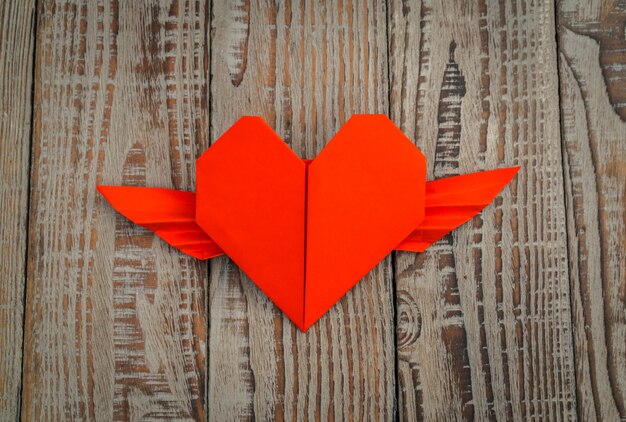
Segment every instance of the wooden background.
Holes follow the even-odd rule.
[[[295,2],[160,0],[2,0],[0,12],[0,420],[380,420],[626,420],[626,0],[559,1],[521,0],[418,0]],[[482,214],[422,254],[394,253],[384,260],[305,335],[298,331],[227,257],[204,262],[187,257],[115,213],[96,192],[97,183],[194,189],[195,159],[242,114],[262,115],[300,156],[312,159],[352,113],[387,113],[429,158],[428,178],[521,164],[523,170]]]

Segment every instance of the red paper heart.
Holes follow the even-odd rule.
[[[424,217],[426,158],[385,115],[355,115],[347,122],[315,160],[306,164],[296,156],[260,117],[244,117],[229,129],[197,162],[196,222],[267,295],[287,316],[304,331],[309,327],[418,226]]]
[[[197,161],[197,194],[169,189],[121,186],[98,186],[98,190],[122,215],[152,231],[174,247],[198,259],[206,259],[227,253],[284,312],[304,331],[322,315],[363,276],[393,249],[420,252],[481,211],[516,174],[520,167],[498,169],[425,182],[425,158],[384,115],[361,115],[352,117],[314,161],[298,159],[262,119],[257,117],[242,118],[229,130]]]

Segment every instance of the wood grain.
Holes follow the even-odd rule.
[[[159,186],[193,190],[195,156],[207,146],[208,6],[194,1],[110,2],[42,1],[39,6],[36,61],[35,126],[29,252],[23,402],[22,417],[26,420],[80,420],[206,419],[205,407],[206,337],[206,265],[175,251],[149,233],[125,221],[95,192],[97,183]]]
[[[26,261],[28,189],[29,183],[29,155],[30,151],[34,30],[34,1],[4,2],[0,4],[0,222],[0,420],[13,420],[19,416],[23,333],[24,292]]]
[[[414,3],[391,1],[389,6],[391,117],[429,157],[429,178],[518,164],[523,168],[517,177],[484,212],[421,255],[398,253],[395,268],[397,288],[399,414],[401,420],[430,419],[526,420],[531,418],[553,420],[576,418],[576,399],[569,296],[565,217],[559,131],[558,86],[553,4],[546,2],[450,2],[424,0]]]
[[[535,2],[523,0],[478,1],[446,0],[280,1],[138,0],[25,0],[0,3],[0,420],[392,420],[626,420],[626,73],[626,0]],[[261,115],[302,158],[313,158],[353,113],[387,113],[428,157],[428,179],[520,164],[523,170],[484,212],[421,254],[396,253],[383,261],[305,334],[301,333],[226,256],[206,263],[187,257],[117,214],[95,191],[98,183],[195,189],[195,159],[243,114]]]
[[[305,334],[300,332],[227,257],[211,260],[210,305],[209,415],[211,420],[390,420],[394,413],[394,340],[391,260],[387,258]],[[286,2],[241,1],[237,2],[215,2],[212,12],[212,32],[211,137],[213,141],[242,115],[262,115],[293,150],[304,158],[314,158],[333,135],[353,113],[386,113],[387,107],[386,9],[382,2]]]
[[[597,1],[585,2],[563,1],[559,4],[558,15],[562,137],[568,231],[570,278],[573,311],[578,407],[580,418],[586,420],[626,420],[626,261],[624,254],[626,243],[626,41],[624,33],[626,1]]]

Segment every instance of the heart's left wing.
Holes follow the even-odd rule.
[[[433,243],[442,238],[452,230],[468,221],[486,207],[510,181],[518,171],[520,167],[511,167],[439,179],[426,183],[425,206],[425,217],[422,223],[395,249],[414,252],[422,252]]]
[[[194,193],[180,191],[169,189],[120,186],[97,186],[98,190],[117,211],[133,222],[152,231],[172,246],[191,256],[201,259],[208,259],[224,254],[220,248],[195,222],[196,200]]]

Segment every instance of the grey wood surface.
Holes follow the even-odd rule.
[[[154,1],[6,0],[0,6],[0,210],[0,420],[541,420],[626,420],[626,70],[626,1],[418,0],[293,2],[180,0]],[[303,335],[226,256],[204,262],[189,258],[120,216],[96,193],[96,183],[195,189],[195,159],[241,115],[262,115],[292,149],[303,158],[313,158],[353,113],[386,113],[427,156],[429,179],[519,164],[522,171],[480,215],[422,253],[392,253]]]
[[[33,53],[34,37],[34,1],[0,3],[0,420],[11,420],[19,416],[21,379],[25,280],[28,213],[29,155],[31,131]]]
[[[626,36],[623,29],[626,18],[626,1],[581,3],[568,0],[559,3],[559,54],[563,172],[565,180],[571,297],[575,347],[578,413],[583,420],[624,420],[626,416]]]
[[[556,420],[574,418],[576,410],[574,371],[559,131],[558,85],[553,4],[546,2],[516,2],[470,7],[465,1],[443,2],[425,0],[418,4],[391,3],[392,92],[392,117],[430,159],[429,176],[435,178],[518,164],[523,168],[510,185],[481,214],[421,254],[397,253],[395,272],[400,322],[398,329],[399,409],[402,420],[473,419]],[[419,37],[406,36],[419,31]],[[402,95],[411,89],[414,95]]]

